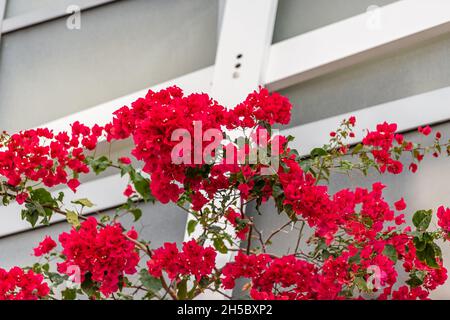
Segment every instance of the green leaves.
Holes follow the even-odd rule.
[[[432,216],[432,210],[424,211],[426,210],[420,210],[415,213],[413,217],[413,223],[416,228],[420,231],[424,231],[427,230],[431,222]]]
[[[153,277],[149,274],[147,269],[141,269],[139,273],[139,279],[143,286],[148,290],[155,294],[159,292],[162,288],[162,284],[160,279],[156,278]]]
[[[383,255],[384,255],[394,262],[395,264],[398,260],[398,255],[396,250],[394,246],[390,245],[386,245],[383,251]]]
[[[441,250],[439,246],[433,242],[427,242],[424,249],[420,251],[418,249],[417,252],[417,256],[422,262],[426,263],[429,267],[436,268],[440,268],[440,267],[437,261],[437,258],[442,259],[442,254]]]
[[[79,218],[77,213],[73,211],[67,210],[66,213],[66,218],[69,224],[70,224],[76,228],[77,228],[81,225],[80,224]]]
[[[228,249],[224,242],[222,238],[221,238],[218,237],[213,240],[213,245],[215,249],[219,252],[223,254],[226,254],[228,251]]]
[[[81,206],[90,208],[94,206],[94,205],[90,200],[86,198],[81,198],[83,199],[80,199],[72,201],[73,204],[76,204],[81,205]]]
[[[325,156],[329,154],[328,153],[325,149],[321,148],[316,148],[311,151],[310,156],[314,158],[315,157]]]
[[[188,234],[189,236],[194,232],[196,227],[198,223],[198,221],[196,220],[190,220],[188,223],[187,228]]]
[[[183,300],[187,298],[187,280],[185,279],[181,281],[177,284],[177,295],[178,299]]]
[[[38,188],[40,189],[30,190],[30,201],[24,205],[26,209],[22,209],[21,215],[22,219],[28,221],[34,228],[41,217],[40,223],[47,225],[49,224],[51,217],[53,213],[53,208],[56,208],[58,204],[57,202],[48,191],[43,188]]]
[[[109,161],[109,158],[105,156],[102,156],[96,159],[95,159],[92,157],[87,157],[86,162],[87,160],[87,163],[97,175],[101,173],[113,164],[112,163],[110,159]]]
[[[73,288],[67,288],[61,292],[62,294],[63,300],[75,300],[77,295],[77,289]]]
[[[413,288],[417,287],[423,284],[425,277],[427,273],[424,271],[420,270],[416,270],[410,274],[410,278],[406,281],[407,284]]]

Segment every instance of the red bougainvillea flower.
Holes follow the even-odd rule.
[[[22,192],[18,194],[17,193],[16,200],[19,205],[21,205],[28,199],[29,195],[29,194],[25,192]]]
[[[406,203],[402,197],[400,200],[394,203],[395,207],[397,211],[401,211],[405,210],[407,206]]]
[[[242,219],[241,214],[240,214],[233,209],[229,208],[225,215],[225,217],[231,224],[231,225],[235,227],[236,231],[236,235],[239,239],[244,240],[246,239],[247,234],[249,231],[249,226],[247,225],[243,225],[239,223],[239,219]]]
[[[57,246],[56,242],[49,236],[46,236],[43,241],[39,243],[38,247],[34,248],[34,255],[38,257],[48,253],[52,250]]]
[[[135,192],[131,185],[127,185],[127,186],[123,193],[126,197],[130,197],[131,195],[135,193]]]
[[[163,247],[156,249],[153,254],[151,259],[147,263],[148,268],[151,275],[158,278],[162,276],[162,271],[165,271],[171,280],[176,279],[182,276],[186,276],[193,275],[198,282],[204,277],[209,276],[213,270],[215,266],[216,251],[211,247],[203,247],[197,244],[196,240],[191,240],[191,241],[183,243],[182,252],[179,251],[175,243],[165,243]]]
[[[419,133],[420,133],[426,136],[430,135],[432,131],[432,128],[431,127],[427,125],[427,126],[423,128],[421,127],[418,128]]]
[[[18,186],[25,181],[32,181],[41,182],[47,187],[53,187],[60,184],[67,184],[69,174],[89,173],[89,169],[85,161],[84,149],[92,150],[96,147],[99,137],[103,134],[103,129],[97,125],[90,128],[78,122],[71,124],[71,132],[63,132],[55,134],[50,130],[46,128],[32,129],[20,132],[11,136],[0,152],[0,175],[5,177],[9,185]],[[73,178],[68,185],[74,191],[79,183]]]
[[[50,290],[47,283],[43,282],[43,276],[35,273],[31,270],[25,271],[18,267],[14,267],[8,271],[0,268],[0,300],[37,300],[41,298],[44,298],[49,294]]]
[[[131,164],[131,159],[127,157],[122,157],[118,159],[120,163],[121,162],[123,164],[127,165]]]
[[[92,280],[98,283],[100,292],[107,296],[118,290],[119,281],[122,276],[126,274],[130,275],[136,273],[136,267],[139,261],[139,256],[135,248],[135,244],[124,236],[122,227],[118,224],[108,226],[98,229],[96,219],[92,217],[82,223],[78,230],[74,228],[68,233],[63,233],[58,237],[63,249],[62,253],[65,255],[66,259],[63,263],[58,264],[58,272],[66,274],[73,272],[73,267],[79,268],[81,275],[81,281],[83,282],[87,273],[90,273]],[[134,231],[132,235],[137,236]]]
[[[445,232],[450,233],[450,208],[446,208],[443,206],[442,206],[438,208],[437,213],[438,220],[438,224]],[[450,238],[448,235],[447,234],[447,238]]]

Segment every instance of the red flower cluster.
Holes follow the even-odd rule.
[[[340,299],[339,294],[345,284],[350,284],[350,276],[348,272],[348,265],[343,258],[330,258],[325,262],[321,272],[315,265],[304,260],[298,259],[292,255],[279,258],[272,257],[267,254],[253,255],[245,255],[240,251],[233,262],[229,263],[224,267],[222,283],[225,289],[230,289],[235,287],[235,280],[242,277],[251,279],[251,289],[250,294],[253,299],[260,300],[271,300],[275,299],[284,300],[331,299]]]
[[[240,214],[233,209],[229,208],[225,215],[225,217],[231,224],[231,225],[235,227],[236,231],[236,236],[242,240],[245,240],[248,232],[249,232],[249,226],[247,225],[242,225],[239,223],[239,219],[243,219]]]
[[[365,146],[369,146],[373,147],[372,154],[380,166],[381,173],[387,171],[393,174],[400,174],[403,170],[403,165],[400,161],[392,159],[390,150],[393,148],[394,141],[403,146],[405,150],[412,150],[412,144],[408,142],[405,142],[402,135],[396,134],[397,124],[389,124],[385,122],[376,126],[376,131],[370,131],[363,140],[362,142]]]
[[[132,104],[131,108],[123,107],[114,113],[115,117],[112,122],[105,127],[109,141],[113,139],[124,139],[132,136],[135,144],[132,154],[139,160],[144,162],[143,171],[150,174],[152,182],[151,187],[153,195],[161,202],[177,201],[184,189],[179,185],[186,182],[186,169],[200,165],[188,164],[174,164],[172,158],[172,152],[179,141],[172,141],[172,134],[177,130],[182,129],[189,133],[191,137],[195,137],[194,130],[194,122],[201,122],[201,130],[199,139],[203,137],[203,133],[210,129],[216,129],[220,130],[224,120],[225,109],[214,101],[206,94],[193,94],[184,98],[182,90],[176,87],[172,87],[158,92],[149,91],[145,98],[139,99]],[[191,141],[191,163],[194,163],[194,159],[199,159],[203,164],[203,149],[210,142],[202,142],[204,147],[199,150],[195,148],[195,141]]]
[[[162,276],[162,271],[166,272],[171,280],[176,279],[182,276],[186,276],[193,275],[198,282],[203,278],[211,274],[215,266],[216,251],[211,247],[203,247],[197,244],[196,240],[192,240],[184,243],[181,253],[178,249],[175,243],[165,243],[163,247],[156,249],[153,254],[151,259],[147,263],[151,275],[158,278]]]
[[[450,208],[445,208],[444,206],[440,206],[442,207],[439,207],[437,213],[438,221],[438,225],[446,232],[450,234]]]
[[[103,129],[96,125],[91,129],[77,122],[72,125],[71,134],[64,132],[55,135],[49,129],[34,129],[28,130],[12,135],[3,146],[4,150],[0,151],[0,175],[6,177],[9,185],[17,186],[26,180],[37,181],[41,182],[48,187],[52,187],[61,184],[67,184],[74,192],[79,184],[78,180],[69,178],[69,170],[72,174],[85,173],[89,172],[83,152],[83,148],[91,150],[96,147],[99,136],[101,136]],[[22,204],[26,200],[27,194],[19,194],[17,201]]]
[[[26,272],[18,267],[14,267],[8,271],[0,268],[0,300],[37,300],[41,298],[44,298],[49,294],[50,290],[47,283],[43,282],[43,276],[35,273],[31,270]]]
[[[39,243],[38,247],[34,248],[34,255],[38,257],[48,253],[52,250],[57,246],[56,242],[49,236],[46,236],[43,241]]]
[[[72,229],[70,233],[63,233],[58,237],[63,249],[62,253],[66,256],[66,260],[58,265],[58,272],[70,275],[73,270],[71,266],[79,268],[82,283],[89,272],[92,280],[99,284],[99,290],[106,296],[117,291],[120,278],[126,274],[134,274],[139,260],[139,256],[135,249],[135,244],[126,237],[123,233],[122,227],[118,224],[111,226],[107,226],[100,229],[96,228],[98,224],[96,219],[92,217],[82,223],[79,229]],[[133,230],[129,232],[128,236],[133,239],[137,238],[137,233]]]
[[[163,203],[176,202],[181,194],[187,189],[191,190],[194,197],[195,206],[198,210],[209,201],[200,191],[205,191],[210,198],[219,189],[227,188],[230,184],[227,173],[236,169],[234,165],[219,164],[213,165],[208,171],[209,179],[205,179],[203,170],[196,170],[203,168],[206,163],[203,156],[205,149],[212,142],[203,136],[211,129],[216,129],[222,131],[225,127],[231,129],[242,127],[254,127],[260,122],[288,124],[290,117],[291,105],[287,99],[275,93],[271,94],[265,89],[250,94],[246,101],[239,105],[235,109],[228,111],[205,94],[192,94],[184,97],[182,90],[177,87],[171,87],[157,92],[149,91],[145,98],[138,99],[129,107],[125,106],[115,112],[113,121],[105,126],[108,141],[115,139],[125,139],[131,136],[135,144],[135,149],[131,152],[137,159],[144,162],[143,171],[151,175],[151,189],[154,196]],[[172,134],[180,129],[194,139],[190,142],[190,147],[180,152],[179,156],[185,159],[189,159],[188,163],[175,164],[172,158],[175,148],[181,141],[172,141]],[[201,122],[201,128],[196,127]],[[192,141],[196,139],[201,139],[201,141]]]
[[[292,105],[288,99],[277,93],[270,93],[266,88],[261,88],[261,89],[250,94],[245,101],[237,105],[233,110],[229,112],[226,126],[228,129],[232,129],[240,127],[249,128],[255,127],[260,120],[272,125],[276,123],[283,124],[287,124],[290,122]]]

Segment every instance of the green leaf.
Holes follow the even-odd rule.
[[[425,249],[422,251],[417,251],[417,256],[422,262],[426,263],[429,267],[434,268],[440,268],[436,258],[441,256],[441,249],[435,244],[431,242],[432,243],[427,243]]]
[[[52,283],[52,284],[56,286],[61,285],[66,279],[67,281],[67,276],[63,276],[58,273],[50,272],[48,272],[47,275],[49,279]]]
[[[178,283],[177,288],[177,295],[178,299],[182,300],[186,299],[187,295],[187,280],[185,279]]]
[[[317,157],[324,156],[328,154],[326,150],[322,148],[316,148],[312,150],[310,154],[311,157]]]
[[[360,290],[364,292],[368,292],[369,291],[366,280],[362,277],[356,277],[354,281],[355,284]]]
[[[97,291],[96,288],[97,290],[95,283],[92,281],[90,272],[85,275],[85,280],[82,282],[81,287],[82,291],[89,297],[91,297],[95,295]]]
[[[129,212],[133,215],[134,219],[134,222],[138,221],[142,216],[142,214],[143,214],[141,209],[137,208],[131,208],[133,209],[129,209]]]
[[[424,211],[426,210],[420,210],[415,213],[413,217],[413,224],[420,230],[425,230],[429,227],[432,217],[432,210]]]
[[[73,211],[67,210],[66,213],[66,218],[68,222],[69,223],[76,228],[80,226],[79,218],[77,213]]]
[[[215,238],[213,242],[214,248],[220,252],[220,253],[225,254],[229,251],[228,250],[224,242],[221,238]]]
[[[24,220],[28,221],[31,225],[34,228],[39,218],[39,213],[37,210],[27,209],[23,209],[21,212],[21,216],[22,220]]]
[[[106,156],[102,156],[96,159],[90,157],[87,159],[87,163],[91,166],[92,169],[97,175],[106,170],[112,163]]]
[[[358,253],[350,258],[349,259],[349,263],[352,264],[359,264],[361,260],[360,251]]]
[[[77,289],[73,288],[66,288],[65,290],[61,292],[62,294],[63,300],[75,300],[77,295]]]
[[[413,242],[416,249],[416,251],[417,251],[421,252],[425,250],[427,243],[427,242],[422,240],[422,239],[418,237],[414,237]]]
[[[139,173],[133,170],[130,174],[130,178],[133,184],[135,189],[141,196],[145,201],[150,201],[154,202],[156,200],[151,193],[149,180],[145,178]]]
[[[359,144],[355,146],[352,151],[352,155],[354,155],[361,151],[363,148],[364,147],[363,144]]]
[[[159,292],[162,288],[162,284],[160,279],[153,277],[149,274],[147,269],[142,269],[139,273],[139,279],[143,286],[147,289],[155,293]]]
[[[274,184],[272,187],[273,192],[272,193],[274,198],[278,198],[280,196],[284,194],[284,192],[281,185],[277,184]]]
[[[81,205],[81,206],[90,208],[94,206],[94,205],[90,200],[86,198],[81,198],[83,199],[80,199],[72,201],[73,204],[76,204]]]
[[[188,223],[187,229],[188,233],[188,235],[190,235],[194,232],[196,227],[198,223],[198,221],[196,220],[190,220]]]
[[[386,245],[383,251],[383,255],[384,255],[390,259],[395,263],[398,261],[398,255],[396,250],[394,246],[387,244],[389,245]]]

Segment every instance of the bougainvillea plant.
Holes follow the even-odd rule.
[[[425,155],[431,154],[436,157],[450,152],[449,142],[428,126],[418,130],[423,136],[434,135],[434,143],[427,146],[408,141],[397,130],[396,124],[383,123],[366,133],[360,144],[349,145],[349,139],[355,136],[356,119],[352,117],[343,121],[336,131],[330,133],[330,142],[304,157],[288,146],[293,138],[275,134],[274,125],[288,125],[292,106],[286,98],[263,89],[251,93],[246,100],[232,109],[225,108],[205,94],[184,95],[180,88],[172,87],[157,92],[149,91],[145,97],[117,110],[108,125],[88,127],[78,122],[72,123],[70,132],[57,133],[45,128],[28,130],[11,135],[3,133],[0,138],[0,192],[4,206],[16,202],[22,206],[21,217],[33,226],[50,224],[54,215],[63,215],[72,226],[70,231],[60,234],[57,240],[47,237],[33,249],[38,261],[33,266],[0,271],[0,299],[74,299],[82,297],[93,299],[194,299],[210,291],[230,297],[231,288],[239,295],[255,299],[427,299],[431,291],[446,281],[447,276],[438,242],[450,240],[450,209],[442,205],[436,212],[437,228],[430,228],[433,210],[409,211],[403,198],[392,204],[384,200],[385,185],[376,182],[369,188],[343,189],[331,195],[327,186],[329,179],[338,172],[368,174],[374,171],[396,175],[405,170],[416,172]],[[166,243],[158,249],[140,236],[134,228],[126,230],[120,220],[124,213],[133,215],[136,221],[143,215],[139,207],[141,201],[177,204],[189,217],[188,232],[193,238],[181,244]],[[80,184],[79,176],[91,173],[99,174],[106,170],[117,170],[129,183],[123,194],[128,198],[115,215],[85,215],[82,208],[94,206],[88,199],[73,200],[70,211],[64,203],[64,194],[52,192],[52,187],[66,185],[75,193]],[[98,144],[128,139],[134,142],[130,156],[114,159],[96,152]],[[269,246],[288,225],[297,235],[288,255],[276,255]],[[253,218],[255,213],[279,215],[287,223],[265,235]],[[232,253],[228,263],[218,264],[218,255]],[[258,209],[268,201],[273,203],[273,212]],[[201,139],[184,139],[193,136]]]

